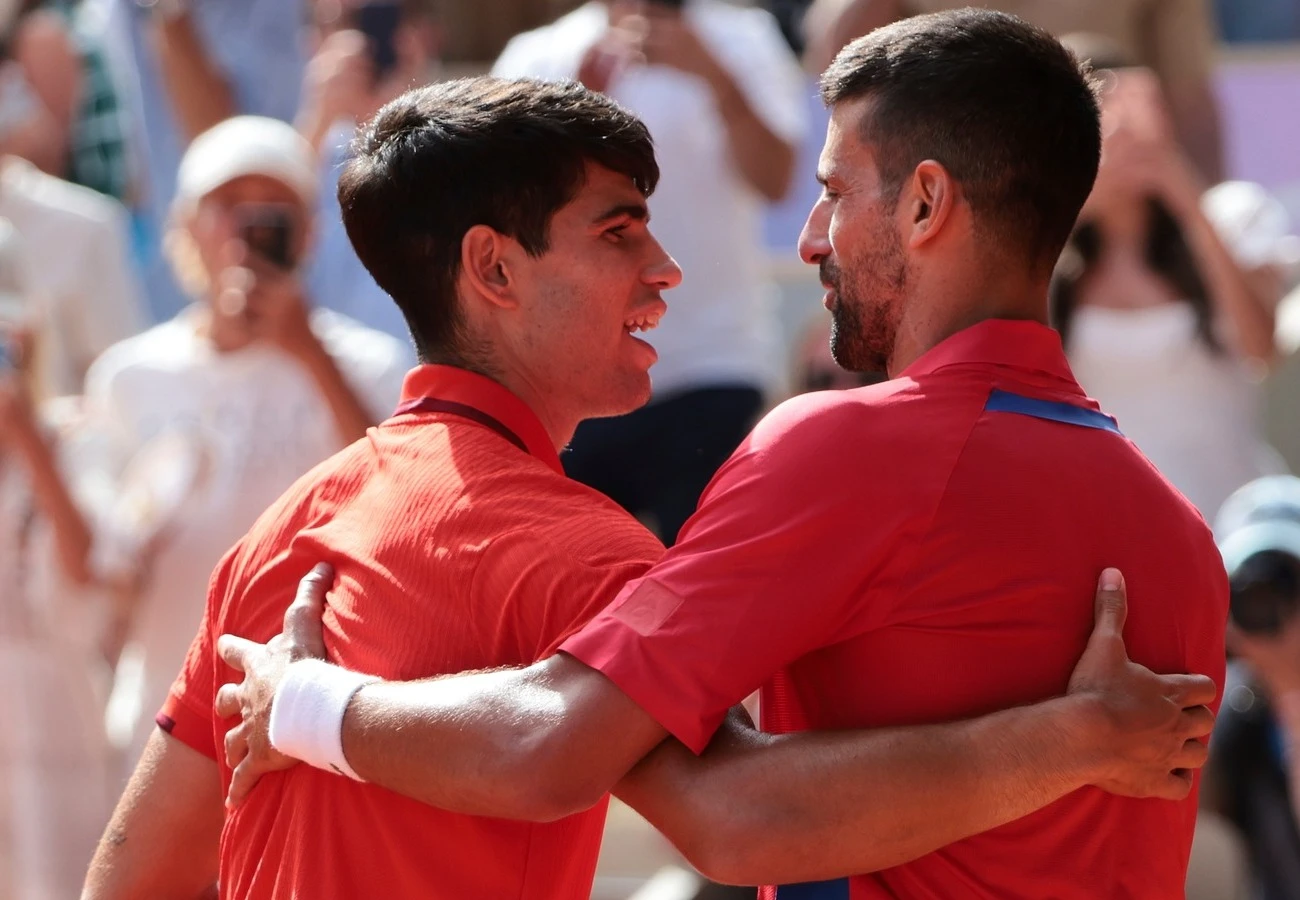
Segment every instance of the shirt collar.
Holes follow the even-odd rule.
[[[405,404],[426,397],[468,406],[498,422],[523,442],[529,454],[545,463],[559,474],[564,474],[558,455],[549,435],[536,414],[527,404],[498,382],[468,370],[446,365],[421,365],[409,371],[404,380],[401,403]]]
[[[978,323],[952,335],[928,351],[904,369],[900,376],[912,378],[933,373],[945,367],[960,364],[990,364],[1039,371],[1074,385],[1074,378],[1066,359],[1059,333],[1048,326],[1038,322],[1023,320],[990,319]]]

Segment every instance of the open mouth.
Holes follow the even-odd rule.
[[[628,318],[624,323],[624,329],[626,333],[631,334],[648,331],[654,329],[663,315],[662,311],[648,311]]]

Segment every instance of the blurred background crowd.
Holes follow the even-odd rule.
[[[210,570],[264,508],[299,476],[389,414],[414,355],[399,312],[355,258],[340,222],[333,184],[355,127],[407,87],[468,73],[578,79],[634,110],[651,128],[664,177],[651,203],[656,234],[686,273],[653,340],[659,352],[653,403],[631,416],[585,423],[564,460],[570,475],[606,492],[671,542],[709,479],[763,410],[794,392],[853,387],[884,376],[843,373],[830,358],[817,275],[794,254],[799,228],[819,189],[812,176],[826,121],[814,77],[848,40],[899,17],[967,4],[942,0],[589,0],[0,0],[0,722],[0,899],[47,900],[77,896],[87,861],[199,623]],[[1105,149],[1101,173],[1056,275],[1051,307],[1079,381],[1216,528],[1235,587],[1231,677],[1206,779],[1189,897],[1300,897],[1300,615],[1300,466],[1300,114],[1300,0],[1011,0],[990,4],[1054,31],[1100,71]],[[754,896],[701,883],[642,822],[612,810],[596,898]]]

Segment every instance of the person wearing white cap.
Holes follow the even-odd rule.
[[[1215,521],[1215,533],[1231,582],[1230,660],[1222,710],[1214,731],[1202,795],[1208,807],[1227,818],[1242,833],[1253,864],[1254,898],[1275,900],[1300,896],[1300,478],[1285,475],[1260,478],[1239,489],[1226,501]]]
[[[243,116],[226,120],[196,138],[182,159],[166,248],[179,279],[196,302],[172,320],[110,348],[92,367],[85,384],[88,409],[110,429],[112,450],[105,464],[120,473],[119,502],[97,527],[96,570],[137,584],[108,713],[109,731],[132,767],[155,722],[149,717],[160,707],[201,616],[209,574],[220,557],[276,497],[308,469],[354,440],[392,411],[400,392],[406,354],[399,342],[326,310],[312,309],[297,272],[311,239],[317,179],[313,151],[289,124],[267,118]]]

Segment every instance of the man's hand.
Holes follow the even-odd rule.
[[[1117,795],[1184,799],[1192,789],[1192,770],[1204,765],[1208,750],[1200,738],[1211,733],[1215,717],[1208,707],[1218,692],[1212,679],[1197,675],[1159,675],[1129,659],[1122,639],[1128,604],[1123,579],[1116,569],[1108,569],[1102,574],[1096,597],[1095,627],[1087,646],[1070,679],[1068,694],[1094,701],[1097,716],[1073,738],[1098,748],[1098,775],[1093,784]]]
[[[227,807],[234,808],[244,799],[264,774],[293,767],[297,761],[278,752],[271,746],[269,734],[271,712],[276,690],[289,663],[300,659],[325,657],[322,618],[326,594],[335,575],[329,565],[320,563],[300,583],[296,597],[285,613],[282,633],[263,645],[232,635],[223,635],[218,642],[218,651],[225,663],[245,674],[240,684],[228,683],[219,690],[216,699],[216,714],[223,719],[238,715],[243,721],[227,733],[225,743],[226,760],[234,771],[227,799]]]

